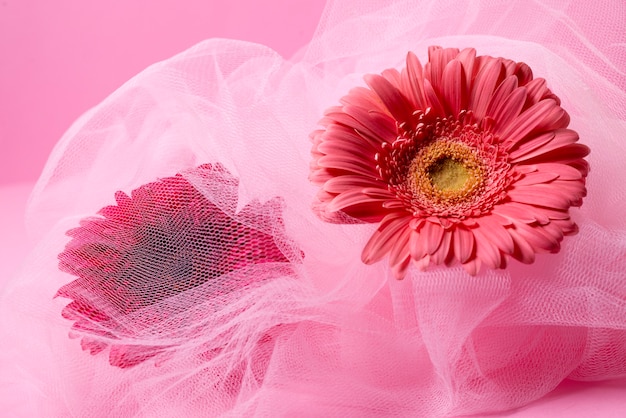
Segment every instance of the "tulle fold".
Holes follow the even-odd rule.
[[[583,1],[560,2],[478,1],[330,1],[314,37],[293,59],[285,59],[265,46],[230,40],[207,40],[140,73],[75,122],[54,149],[31,198],[27,214],[29,230],[39,242],[17,275],[10,280],[0,300],[0,384],[8,407],[25,416],[122,416],[131,417],[186,416],[458,416],[511,410],[543,397],[566,379],[589,381],[626,378],[626,199],[623,157],[626,152],[626,68],[623,24],[626,8],[617,2],[587,7]],[[404,281],[396,281],[385,263],[363,265],[360,254],[376,225],[357,222],[342,224],[323,222],[311,208],[317,189],[308,181],[312,146],[309,136],[326,110],[355,86],[365,86],[363,75],[401,66],[409,50],[423,59],[429,45],[475,48],[482,55],[500,56],[527,63],[560,99],[583,143],[590,147],[588,193],[582,206],[571,211],[580,233],[564,240],[559,254],[540,254],[531,266],[512,261],[506,270],[469,276],[460,268],[409,269]],[[117,367],[109,360],[119,354],[105,335],[106,348],[94,354],[80,345],[86,334],[61,315],[70,300],[54,295],[76,277],[60,269],[58,257],[72,239],[65,233],[115,202],[116,191],[127,193],[178,173],[223,215],[269,237],[282,256],[279,262],[249,263],[124,317],[126,331],[116,343],[154,352],[131,367]],[[221,165],[234,180],[226,189],[193,171],[203,164]],[[157,261],[146,260],[151,268],[159,269]]]

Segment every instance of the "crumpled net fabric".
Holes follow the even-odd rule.
[[[626,201],[623,156],[626,152],[626,6],[622,2],[544,1],[329,1],[312,41],[290,60],[264,46],[232,40],[207,40],[174,57],[149,67],[75,122],[55,148],[32,195],[27,214],[28,228],[39,243],[4,291],[0,305],[1,386],[8,410],[26,416],[119,416],[132,417],[203,416],[451,416],[492,413],[523,406],[547,394],[565,379],[592,381],[626,377]],[[501,56],[529,64],[535,76],[545,78],[572,118],[570,126],[591,149],[588,194],[582,207],[571,212],[581,232],[565,240],[559,254],[538,256],[534,265],[511,264],[507,269],[469,276],[460,268],[411,269],[403,281],[394,280],[386,263],[363,265],[359,255],[375,224],[340,225],[321,222],[310,209],[317,189],[308,182],[311,145],[309,136],[327,107],[334,105],[351,87],[363,85],[363,75],[401,66],[408,50],[424,60],[429,45],[476,48],[479,55]],[[194,248],[191,230],[171,225],[159,231],[175,236],[166,245],[185,247],[196,257],[214,260],[232,255],[223,248],[249,248],[254,236],[261,236],[271,256],[240,250],[250,261],[205,272],[164,266],[159,257],[137,257],[146,286],[132,289],[150,301],[124,310],[114,287],[84,286],[68,292],[81,273],[59,264],[76,238],[69,231],[103,221],[102,208],[117,206],[147,185],[167,182],[176,177],[224,223],[210,231],[212,244]],[[201,279],[156,297],[150,274],[159,275],[159,289],[180,284],[185,271]],[[68,316],[68,304],[79,299],[94,304],[98,297],[99,316],[77,308]],[[158,218],[159,203],[142,209],[145,219]],[[216,178],[202,174],[207,164],[221,174]],[[232,228],[247,230],[233,245]],[[112,234],[106,239],[130,245],[129,240]],[[191,209],[188,222],[200,222]]]

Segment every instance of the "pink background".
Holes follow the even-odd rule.
[[[52,148],[62,134],[79,115],[102,100],[124,82],[150,64],[169,57],[206,38],[225,37],[253,41],[270,46],[287,58],[311,38],[324,4],[324,0],[229,0],[187,0],[182,2],[171,0],[120,0],[98,1],[72,0],[0,0],[0,288],[18,267],[31,245],[26,238],[22,222],[26,199]],[[502,416],[529,417],[567,416],[572,417],[626,417],[626,380],[612,382],[590,383],[566,382],[545,398],[522,409]]]
[[[287,58],[311,38],[325,2],[321,0],[265,0],[261,1],[239,0],[222,1],[218,0],[115,0],[101,1],[67,0],[0,0],[0,184],[36,180],[54,144],[74,120],[85,111],[98,103],[128,79],[152,63],[165,59],[206,38],[223,37],[253,41],[270,46]]]

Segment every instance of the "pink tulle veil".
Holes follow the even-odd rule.
[[[27,213],[28,229],[38,243],[17,274],[9,282],[0,301],[0,385],[16,414],[43,416],[115,416],[138,417],[195,416],[453,416],[496,413],[522,407],[548,394],[565,380],[596,381],[626,377],[626,196],[625,188],[626,122],[626,7],[622,2],[468,0],[464,1],[329,1],[312,41],[290,59],[263,45],[212,38],[142,71],[77,120],[56,145],[31,196]],[[527,63],[535,77],[544,78],[569,115],[569,126],[590,149],[585,202],[569,210],[579,232],[564,239],[557,254],[538,254],[531,265],[512,260],[503,270],[484,269],[472,277],[460,266],[437,266],[421,271],[410,266],[403,280],[397,280],[386,262],[364,264],[360,254],[377,225],[351,218],[341,223],[325,222],[312,208],[319,187],[310,181],[312,134],[327,111],[353,88],[367,86],[363,75],[403,68],[409,50],[425,63],[430,45],[475,50],[479,54]],[[182,263],[198,257],[212,262]],[[126,273],[143,277],[135,283]]]

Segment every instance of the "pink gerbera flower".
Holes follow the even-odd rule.
[[[341,100],[342,106],[329,108],[320,123],[325,128],[312,133],[314,164],[309,178],[319,186],[317,209],[323,218],[336,222],[348,222],[350,218],[378,223],[378,227],[362,251],[362,260],[369,265],[388,255],[394,275],[402,279],[412,259],[422,269],[431,263],[450,265],[459,263],[471,274],[476,274],[482,265],[495,269],[505,267],[509,257],[531,264],[538,252],[558,252],[564,235],[573,234],[578,230],[569,213],[569,207],[582,205],[588,165],[584,158],[590,149],[578,143],[578,134],[568,128],[569,116],[560,106],[560,100],[547,88],[545,79],[533,78],[531,70],[526,64],[488,56],[477,56],[475,51],[430,47],[428,63],[423,67],[414,53],[409,53],[404,70],[387,69],[380,75],[366,75],[365,80],[369,88],[357,87]]]
[[[240,213],[247,221],[246,225],[216,206],[182,176],[178,175],[138,187],[129,196],[120,191],[115,194],[117,204],[100,209],[100,217],[87,218],[76,228],[67,232],[72,239],[59,256],[61,270],[79,277],[58,290],[57,296],[73,299],[63,310],[63,317],[75,321],[72,328],[82,337],[82,348],[96,354],[111,346],[109,360],[111,364],[122,368],[131,367],[163,351],[165,347],[120,343],[115,341],[133,341],[138,329],[147,328],[157,329],[160,322],[166,321],[173,312],[163,311],[163,307],[149,308],[172,297],[207,283],[215,283],[214,295],[224,294],[250,284],[249,282],[221,280],[221,276],[253,264],[288,261],[276,244],[272,236],[247,225],[282,225],[279,218],[271,219],[271,214],[279,213],[280,207],[277,199],[264,204],[254,203],[245,207]],[[199,166],[191,175],[215,189],[221,189],[226,207],[236,207],[237,181],[220,164]],[[144,323],[140,324],[134,318],[140,318]],[[140,310],[144,315],[135,315]]]

